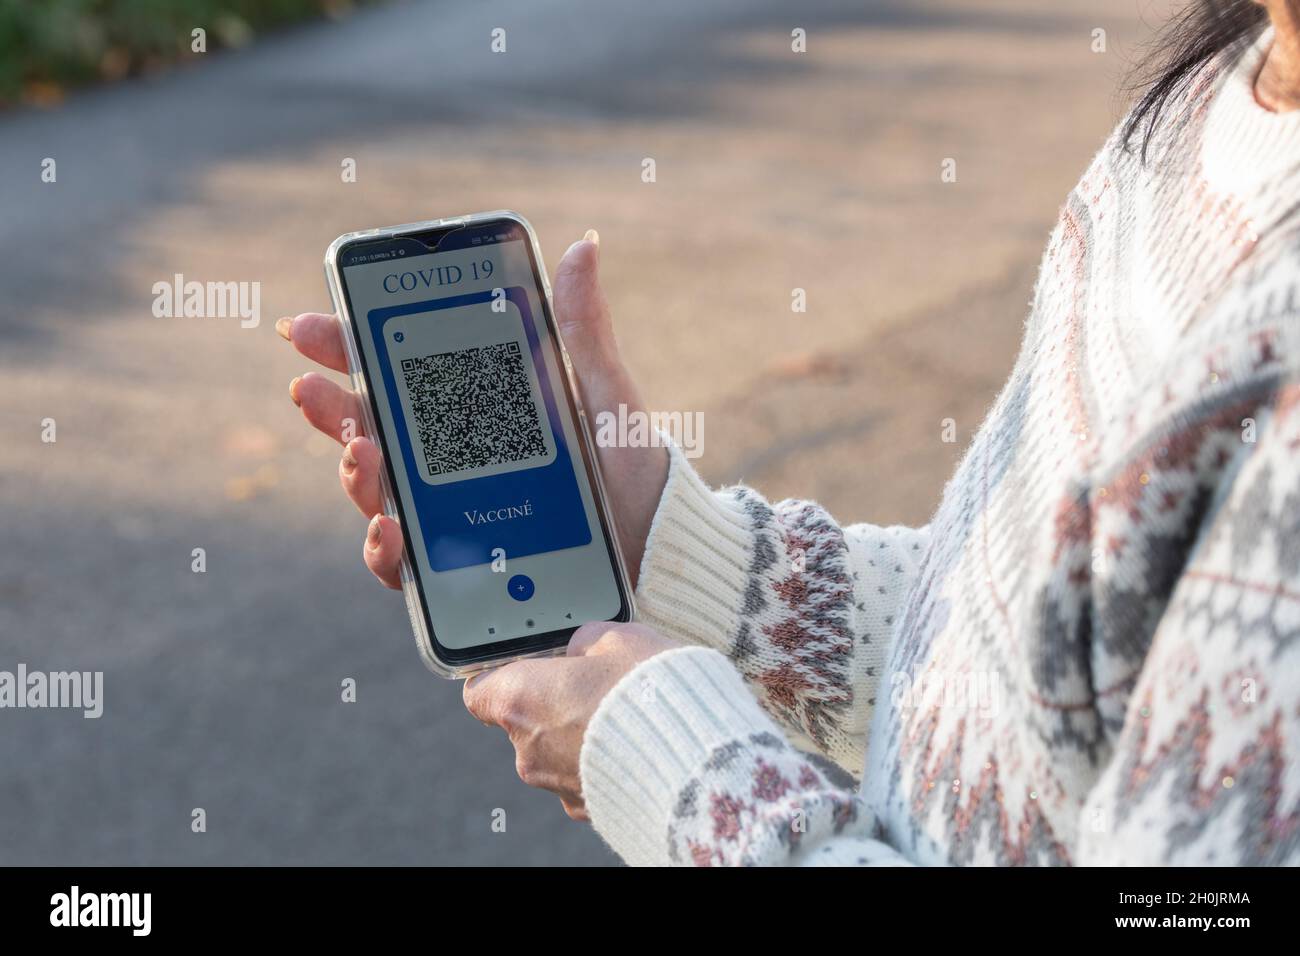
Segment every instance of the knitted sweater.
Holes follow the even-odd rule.
[[[1146,165],[1113,134],[1068,198],[1046,248],[1017,364],[923,529],[839,524],[815,502],[768,502],[746,486],[712,492],[677,451],[650,535],[637,593],[643,621],[689,646],[659,654],[633,669],[603,700],[587,729],[580,760],[585,798],[595,829],[631,864],[1300,864],[1300,218],[1300,113],[1272,115],[1255,102],[1252,84],[1272,36],[1268,33],[1207,65],[1155,135]]]

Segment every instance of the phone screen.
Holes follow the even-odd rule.
[[[575,627],[587,621],[626,619],[627,603],[615,568],[613,543],[596,497],[594,474],[583,445],[528,233],[520,224],[508,219],[344,247],[339,256],[340,270],[383,449],[426,619],[441,658],[451,661],[474,661],[563,644]]]

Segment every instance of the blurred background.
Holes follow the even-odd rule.
[[[104,717],[86,721],[79,711],[0,710],[0,862],[18,864],[608,864],[616,861],[590,830],[565,818],[557,801],[517,782],[509,743],[462,712],[459,685],[431,677],[417,660],[401,599],[375,585],[360,561],[364,523],[337,487],[338,448],[309,430],[287,397],[288,380],[308,367],[272,329],[277,316],[329,308],[320,262],[327,243],[344,231],[506,206],[524,213],[538,230],[550,265],[590,226],[601,232],[603,273],[624,351],[652,408],[705,413],[703,472],[713,483],[747,481],[771,496],[817,497],[843,520],[922,523],[1013,361],[1037,263],[1061,202],[1126,106],[1125,75],[1172,3],[1129,0],[724,0],[613,4],[590,0],[430,0],[353,5],[336,0],[0,0],[0,373],[6,382],[0,472],[0,669],[104,671]],[[261,282],[261,320],[154,318],[152,285],[178,273],[188,280]],[[193,548],[206,549],[207,573],[191,572]],[[791,312],[792,289],[806,289],[807,312]],[[357,703],[341,702],[343,679],[356,679]],[[207,832],[190,832],[195,807],[207,811]],[[207,53],[191,52],[193,29],[205,29]],[[505,29],[506,52],[491,52],[492,29]],[[642,182],[642,159],[655,159],[657,181]],[[57,442],[40,440],[45,418],[57,422]],[[792,52],[793,29],[806,30],[806,53]],[[57,181],[42,182],[44,159],[56,160]],[[944,160],[955,159],[956,182],[940,181]],[[506,810],[506,832],[492,831],[495,809]],[[356,182],[343,182],[344,160],[356,160]],[[940,440],[948,417],[957,441]]]

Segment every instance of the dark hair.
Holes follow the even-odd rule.
[[[1148,148],[1169,104],[1187,90],[1200,72],[1216,55],[1254,36],[1268,20],[1267,9],[1252,0],[1195,0],[1184,9],[1157,35],[1150,55],[1134,74],[1133,88],[1146,90],[1125,123],[1121,141],[1129,149],[1140,135],[1142,161],[1146,161]]]

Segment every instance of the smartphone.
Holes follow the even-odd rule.
[[[518,658],[562,653],[575,628],[588,621],[630,621],[634,602],[582,403],[552,310],[550,288],[535,234],[526,219],[510,211],[496,211],[351,233],[337,238],[327,250],[324,266],[365,421],[356,425],[382,449],[385,511],[400,522],[405,542],[401,581],[419,652],[429,669],[453,679]]]

